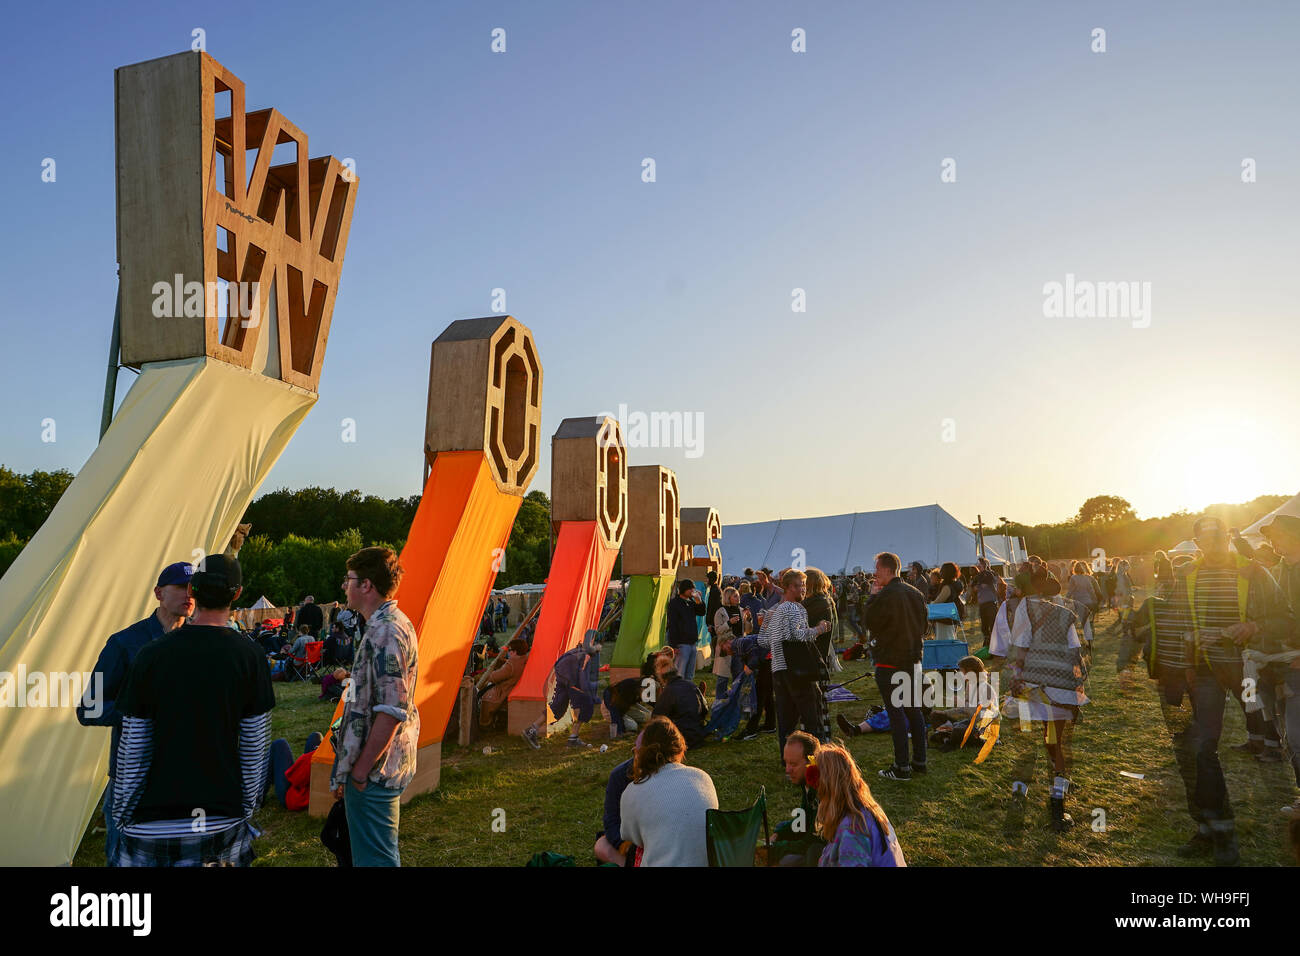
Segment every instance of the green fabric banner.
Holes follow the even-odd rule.
[[[662,647],[666,625],[665,609],[674,589],[675,576],[672,572],[661,575],[632,575],[629,582],[618,634],[610,666],[640,668],[648,654]]]

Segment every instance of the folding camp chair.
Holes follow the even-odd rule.
[[[303,681],[308,680],[308,675],[314,673],[316,669],[320,665],[322,657],[323,641],[315,641],[304,644],[304,657],[290,656],[291,666],[291,678]]]
[[[754,867],[760,825],[763,836],[763,844],[765,852],[770,839],[766,807],[765,787],[760,787],[759,795],[753,804],[745,810],[729,811],[710,809],[706,811],[706,840],[708,863],[710,867]]]

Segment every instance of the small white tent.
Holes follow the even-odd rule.
[[[251,609],[257,610],[264,609],[272,609],[274,606],[263,594],[255,604],[251,606]]]
[[[1195,542],[1191,539],[1187,539],[1167,551],[1167,554],[1195,554],[1199,549]]]

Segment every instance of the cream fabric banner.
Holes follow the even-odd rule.
[[[224,549],[255,492],[316,400],[315,394],[225,363],[199,358],[145,365],[105,436],[42,527],[0,582],[0,682],[9,681],[0,723],[0,865],[58,865],[70,863],[107,781],[110,729],[79,725],[74,701],[54,700],[52,680],[43,707],[34,695],[33,675],[91,671],[108,635],[145,617],[156,605],[151,592],[162,566]]]

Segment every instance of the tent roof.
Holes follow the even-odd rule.
[[[891,550],[906,564],[916,559],[932,567],[946,561],[972,565],[977,557],[977,536],[937,504],[916,507],[808,518],[784,519],[723,527],[723,572],[738,575],[747,567],[769,566],[775,569],[800,562],[830,573],[873,568],[876,553]],[[1004,540],[996,534],[985,534],[985,547],[991,563],[1003,564]]]
[[[1168,553],[1194,553],[1199,550],[1194,540],[1188,539],[1181,542],[1176,546],[1168,550]]]
[[[259,598],[257,602],[251,606],[251,609],[269,609],[275,607],[264,595]]]
[[[1264,540],[1263,536],[1260,532],[1260,527],[1268,523],[1274,517],[1280,515],[1289,515],[1300,517],[1300,494],[1296,496],[1262,517],[1249,526],[1242,530],[1243,537],[1253,544],[1257,544]]]

